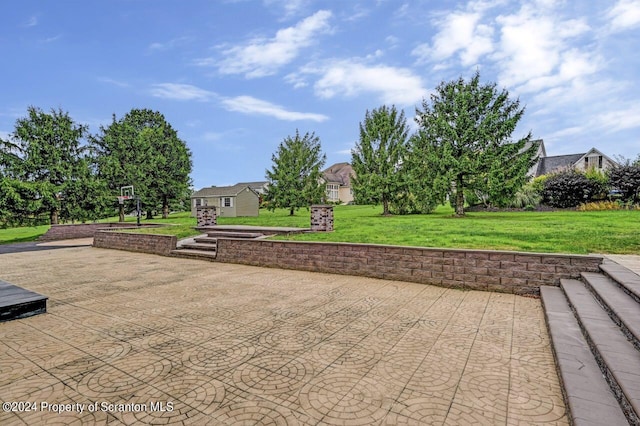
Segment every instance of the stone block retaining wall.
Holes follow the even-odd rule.
[[[169,235],[147,234],[107,231],[97,231],[94,235],[93,247],[125,250],[169,256],[176,247],[177,241],[176,236]]]
[[[340,243],[328,243],[227,239],[218,239],[216,261],[270,267],[363,276],[421,283],[456,288],[504,292],[508,293],[538,295],[541,285],[559,285],[560,278],[579,278],[580,272],[596,272],[603,260],[600,256],[525,253],[519,252],[443,249]]]
[[[69,239],[93,237],[95,232],[100,229],[117,228],[134,228],[138,226],[134,223],[124,223],[114,222],[112,223],[94,223],[68,224],[52,225],[47,232],[37,239],[41,241],[48,241]],[[144,226],[160,226],[155,224],[144,224]]]

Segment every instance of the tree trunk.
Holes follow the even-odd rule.
[[[53,225],[57,225],[58,223],[58,211],[55,209],[54,209],[50,211],[50,224]]]
[[[165,194],[165,196],[163,196],[163,210],[162,215],[163,219],[167,219],[169,214],[169,207],[168,202],[168,198]]]
[[[153,214],[152,210],[147,210],[146,213],[146,219],[149,220],[153,219]]]
[[[385,198],[384,197],[382,201],[383,203],[383,213],[381,213],[385,216],[389,216],[390,214],[389,207],[389,203],[387,199]]]
[[[456,189],[455,187],[456,192],[455,213],[456,216],[465,216],[464,207],[464,193],[463,180],[462,176],[458,176],[456,180]]]
[[[124,205],[120,204],[119,207],[119,222],[124,222]]]
[[[294,207],[290,207],[290,214],[288,215],[293,216],[294,214]]]

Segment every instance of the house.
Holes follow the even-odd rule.
[[[326,186],[326,200],[327,202],[348,204],[354,200],[351,184],[351,178],[355,175],[351,165],[345,161],[341,163],[337,163],[329,167],[322,172],[322,179]]]
[[[268,182],[266,181],[259,181],[255,182],[243,182],[236,184],[238,185],[247,186],[254,191],[260,195],[264,195],[265,194],[268,187]]]
[[[259,194],[246,184],[235,184],[237,185],[218,187],[214,186],[204,188],[191,194],[191,215],[196,217],[196,208],[199,206],[216,206],[217,213],[218,217],[258,216],[259,208]]]
[[[584,153],[573,154],[553,156],[547,156],[543,139],[530,142],[539,144],[537,153],[538,157],[537,161],[529,171],[529,176],[536,177],[553,173],[569,169],[574,169],[584,171],[590,169],[595,169],[604,171],[614,166],[616,162],[595,148],[591,148],[588,152]]]

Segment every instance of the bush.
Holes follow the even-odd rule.
[[[549,176],[544,182],[544,187],[542,193],[543,203],[555,208],[566,208],[575,207],[583,203],[589,202],[594,200],[601,194],[603,189],[600,183],[594,179],[590,179],[583,173],[573,170],[568,170]]]
[[[622,200],[627,202],[638,203],[640,200],[640,164],[631,164],[628,160],[627,162],[617,166],[615,166],[608,171],[608,175],[611,187],[619,191]]]
[[[533,181],[532,182],[525,184],[514,196],[510,203],[510,207],[519,208],[524,208],[529,207],[533,208],[541,203],[542,197],[540,191],[536,187]]]
[[[619,210],[639,210],[640,206],[618,201],[598,201],[596,202],[584,203],[580,205],[577,209],[579,211],[596,211]]]

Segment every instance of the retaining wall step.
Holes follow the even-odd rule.
[[[195,242],[197,243],[186,243],[182,244],[182,249],[198,250],[209,251],[216,251],[217,247],[217,245],[216,244],[206,243],[201,243]]]
[[[579,325],[562,290],[558,287],[540,286],[541,298],[544,308],[547,325],[551,340],[557,367],[569,413],[575,425],[624,425],[628,424],[620,406],[604,377],[582,333]]]
[[[177,249],[170,252],[171,256],[175,257],[195,259],[210,260],[212,261],[216,259],[216,253],[213,251],[194,250],[188,249]]]
[[[217,238],[205,236],[201,237],[195,237],[194,240],[196,243],[215,244],[217,243]]]
[[[607,312],[612,320],[620,327],[622,331],[636,349],[640,351],[640,305],[634,300],[612,279],[602,274],[594,273],[581,273],[582,279]]]
[[[617,282],[625,292],[629,294],[636,302],[640,304],[640,276],[623,266],[612,262],[607,262],[600,265],[600,269],[607,275]]]
[[[207,231],[207,236],[214,238],[224,237],[229,238],[242,238],[253,239],[262,237],[265,235],[262,233],[253,232],[231,231]]]
[[[575,315],[594,356],[627,417],[628,422],[635,425],[640,424],[640,353],[627,339],[622,332],[609,317],[608,313],[601,307],[583,282],[571,279],[561,279],[561,286]]]

